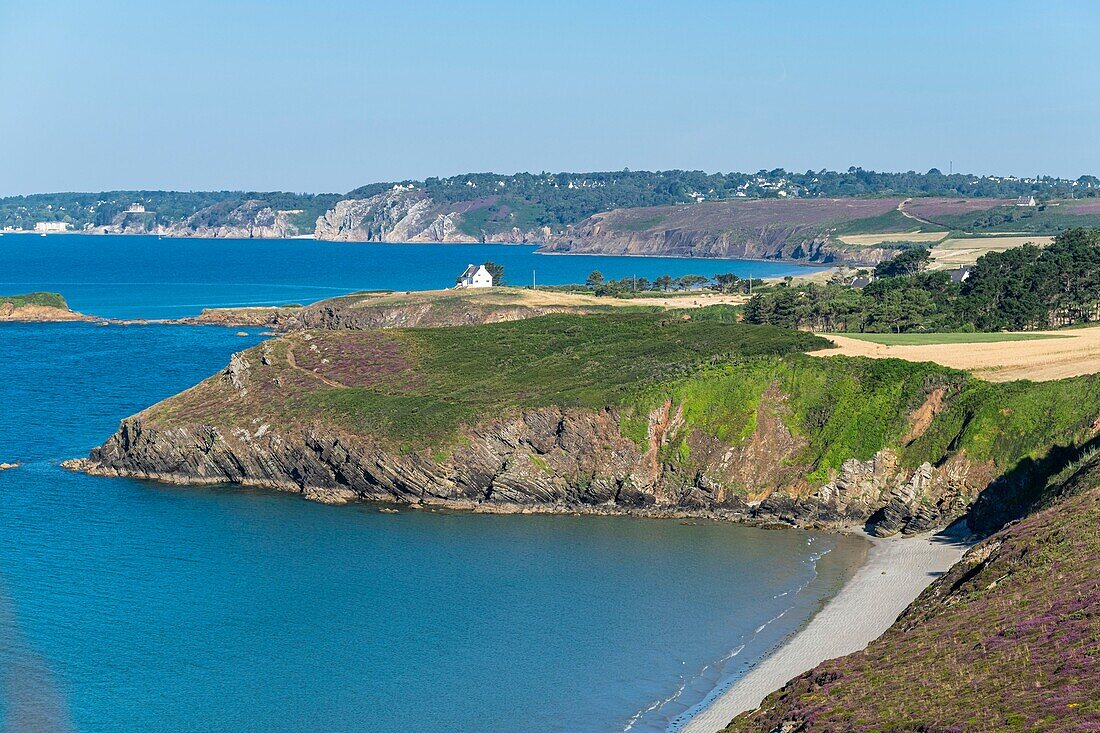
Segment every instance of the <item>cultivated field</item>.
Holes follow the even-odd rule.
[[[976,333],[904,333],[900,334],[886,333],[837,334],[841,336],[889,346],[912,345],[992,343],[1035,340],[1065,337],[1061,335],[1028,332],[1018,333],[996,333],[978,332]]]
[[[885,243],[902,242],[939,242],[949,235],[947,231],[924,232],[917,230],[912,232],[898,233],[878,233],[851,235],[842,235],[838,237],[840,241],[846,244],[858,246],[867,246]]]
[[[829,335],[836,348],[813,352],[813,356],[825,357],[835,355],[860,356],[875,358],[895,358],[918,362],[933,362],[946,366],[969,371],[981,378],[991,381],[1010,381],[1020,379],[1047,381],[1100,372],[1100,326],[1060,331],[1017,334],[922,334],[910,344],[888,345],[846,335]],[[1002,337],[996,341],[978,341],[977,338]],[[967,341],[954,341],[963,336],[972,339]]]
[[[1030,235],[1019,235],[1005,236],[986,236],[951,238],[943,241],[932,248],[932,269],[950,269],[975,263],[982,255],[993,252],[1002,252],[1029,243],[1044,246],[1051,243],[1054,238],[1050,236]]]

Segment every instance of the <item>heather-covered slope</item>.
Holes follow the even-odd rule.
[[[1067,479],[1068,497],[1006,528],[970,550],[961,561],[920,596],[885,635],[871,643],[865,651],[822,664],[768,697],[757,711],[741,715],[726,728],[726,733],[858,733],[884,731],[935,733],[1026,731],[1057,733],[1100,731],[1100,500],[1100,471],[1095,461]]]
[[[903,198],[877,198],[873,199],[735,200],[686,205],[614,210],[594,215],[554,237],[544,249],[555,252],[766,259],[780,258],[818,262],[844,261],[873,263],[892,257],[898,252],[899,242],[875,246],[849,246],[838,240],[838,234],[872,232],[913,232],[929,226],[903,216],[898,210]]]

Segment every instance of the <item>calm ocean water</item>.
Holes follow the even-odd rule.
[[[744,276],[767,277],[801,273],[808,269],[788,263],[698,259],[547,255],[535,255],[535,247],[518,245],[462,245],[337,243],[306,240],[236,240],[162,239],[140,236],[62,235],[46,236],[6,234],[0,237],[0,295],[39,290],[63,293],[74,309],[106,317],[127,318],[177,317],[196,314],[203,307],[307,303],[357,290],[378,289],[434,289],[450,287],[467,264],[492,260],[504,265],[508,283],[526,286],[534,277],[538,284],[583,283],[590,271],[599,270],[609,278],[703,275],[731,272]]]
[[[83,455],[112,432],[120,419],[223,368],[231,353],[259,341],[220,328],[0,324],[0,461],[24,461],[23,467],[0,473],[0,711],[6,731],[166,732],[245,731],[280,733],[324,731],[663,731],[679,715],[795,629],[842,583],[861,550],[858,542],[820,533],[761,530],[725,524],[586,517],[490,516],[412,510],[388,515],[368,506],[326,507],[285,495],[223,487],[197,489],[83,476],[59,469],[60,459]],[[178,309],[234,302],[299,299],[312,288],[413,287],[450,274],[419,249],[384,248],[386,274],[370,280],[371,266],[316,263],[309,272],[259,259],[257,243],[90,239],[107,252],[57,254],[90,238],[56,237],[21,242],[24,248],[51,247],[57,258],[38,261],[7,236],[0,239],[0,281],[60,290],[86,311],[122,316],[179,315]],[[519,249],[491,249],[473,258],[557,263]],[[115,261],[127,248],[146,248],[137,264]],[[396,281],[397,260],[408,256],[409,282]],[[313,242],[273,245],[288,257]]]

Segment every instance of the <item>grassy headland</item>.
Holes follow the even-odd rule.
[[[866,460],[887,447],[898,453],[902,466],[939,465],[954,455],[988,466],[989,478],[1006,473],[1025,461],[1043,456],[1053,444],[1073,445],[1087,438],[1100,403],[1100,376],[1051,382],[991,384],[936,364],[840,357],[814,359],[802,353],[829,345],[814,334],[707,319],[709,308],[694,315],[635,313],[579,316],[555,315],[513,322],[451,328],[298,332],[246,351],[249,387],[243,397],[220,376],[142,413],[151,426],[205,423],[229,430],[262,421],[289,433],[309,425],[326,424],[404,452],[445,453],[463,441],[464,430],[526,409],[550,406],[598,411],[613,410],[621,433],[644,452],[654,413],[668,403],[677,414],[680,426],[666,437],[660,460],[688,471],[705,470],[716,451],[748,445],[763,428],[792,436],[790,452],[770,457],[787,465],[790,475],[820,487],[850,458]],[[763,487],[751,482],[727,487],[732,492],[752,492]],[[919,420],[914,416],[924,405],[927,415]]]

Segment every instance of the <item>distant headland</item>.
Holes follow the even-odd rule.
[[[39,194],[0,199],[0,232],[151,234],[168,237],[259,238],[312,237],[323,240],[376,242],[521,243],[539,245],[545,252],[779,259],[817,263],[875,264],[908,247],[963,242],[973,238],[1049,237],[1073,226],[1100,226],[1100,179],[1089,175],[1074,179],[1043,177],[1027,178],[929,172],[884,173],[851,168],[847,171],[794,173],[783,170],[709,174],[698,171],[634,171],[506,175],[487,173],[370,184],[345,193],[115,191],[111,192]]]

